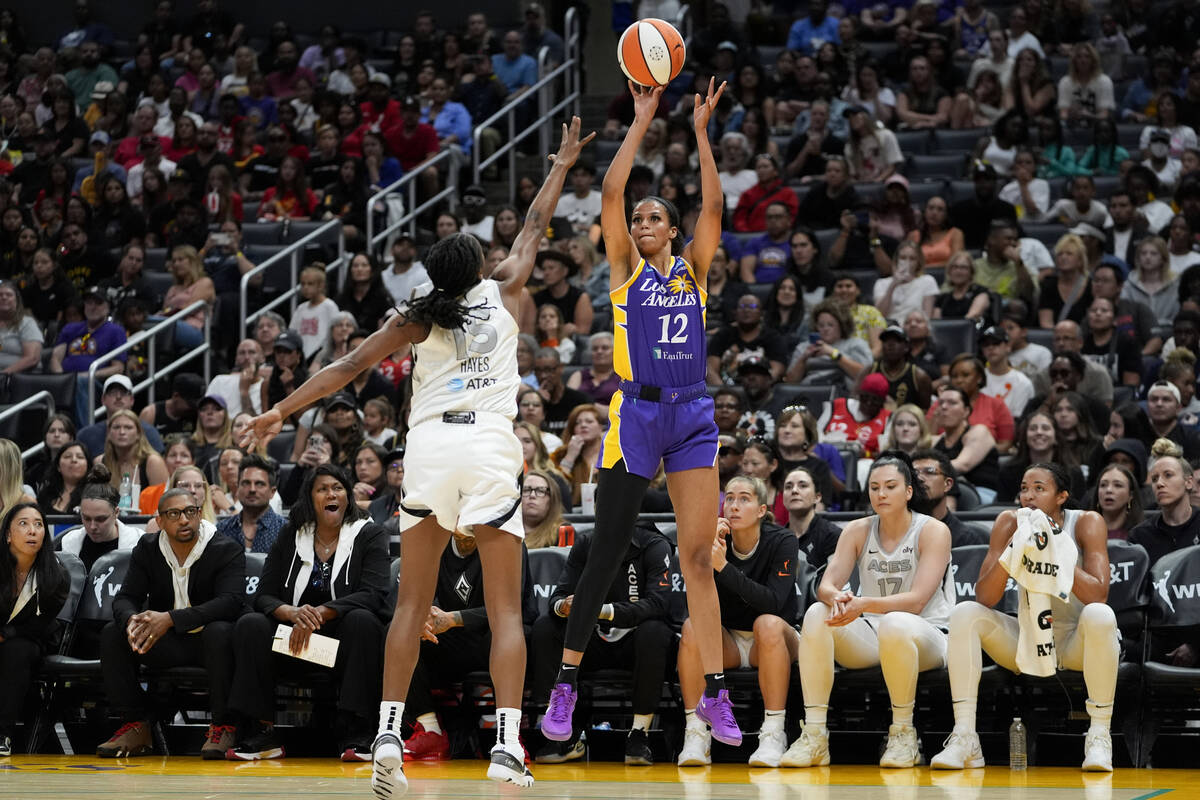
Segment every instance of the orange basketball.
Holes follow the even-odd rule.
[[[642,86],[666,85],[680,73],[684,64],[685,48],[681,35],[671,24],[661,19],[649,18],[632,23],[619,39],[617,56],[621,69],[630,80]]]

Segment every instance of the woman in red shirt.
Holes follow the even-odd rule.
[[[308,186],[302,162],[298,158],[289,155],[284,158],[280,166],[277,183],[264,192],[258,212],[258,218],[272,220],[286,217],[295,220],[309,220],[317,206],[316,196]]]
[[[980,391],[986,384],[985,368],[982,362],[970,354],[963,353],[952,360],[949,375],[950,385],[960,389],[967,397],[971,410],[968,421],[970,425],[981,425],[987,428],[995,441],[996,450],[1000,453],[1008,452],[1012,446],[1014,438],[1014,422],[1010,412],[1002,399],[984,395]],[[936,402],[926,416],[933,419]]]

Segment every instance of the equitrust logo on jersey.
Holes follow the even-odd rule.
[[[664,352],[660,347],[653,347],[652,352],[654,360],[693,360],[694,354],[690,352],[678,352],[674,353],[668,352]]]

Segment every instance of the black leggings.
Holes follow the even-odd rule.
[[[599,470],[595,501],[598,510],[587,561],[576,586],[571,614],[568,618],[565,639],[566,648],[580,652],[586,650],[602,605],[626,555],[649,480],[628,472],[622,459],[614,467]]]

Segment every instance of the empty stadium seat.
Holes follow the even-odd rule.
[[[980,139],[991,135],[991,130],[987,128],[966,129],[956,130],[939,128],[932,131],[932,153],[970,153],[974,151]]]
[[[960,178],[964,175],[965,156],[957,153],[930,155],[909,155],[906,175],[911,180],[943,179],[952,180]]]
[[[976,350],[976,326],[971,320],[961,319],[930,320],[931,335],[946,354],[970,353],[975,354]]]
[[[910,131],[897,131],[896,136],[901,152],[906,156],[918,154],[929,154],[931,146],[931,136],[929,130],[914,130]]]

